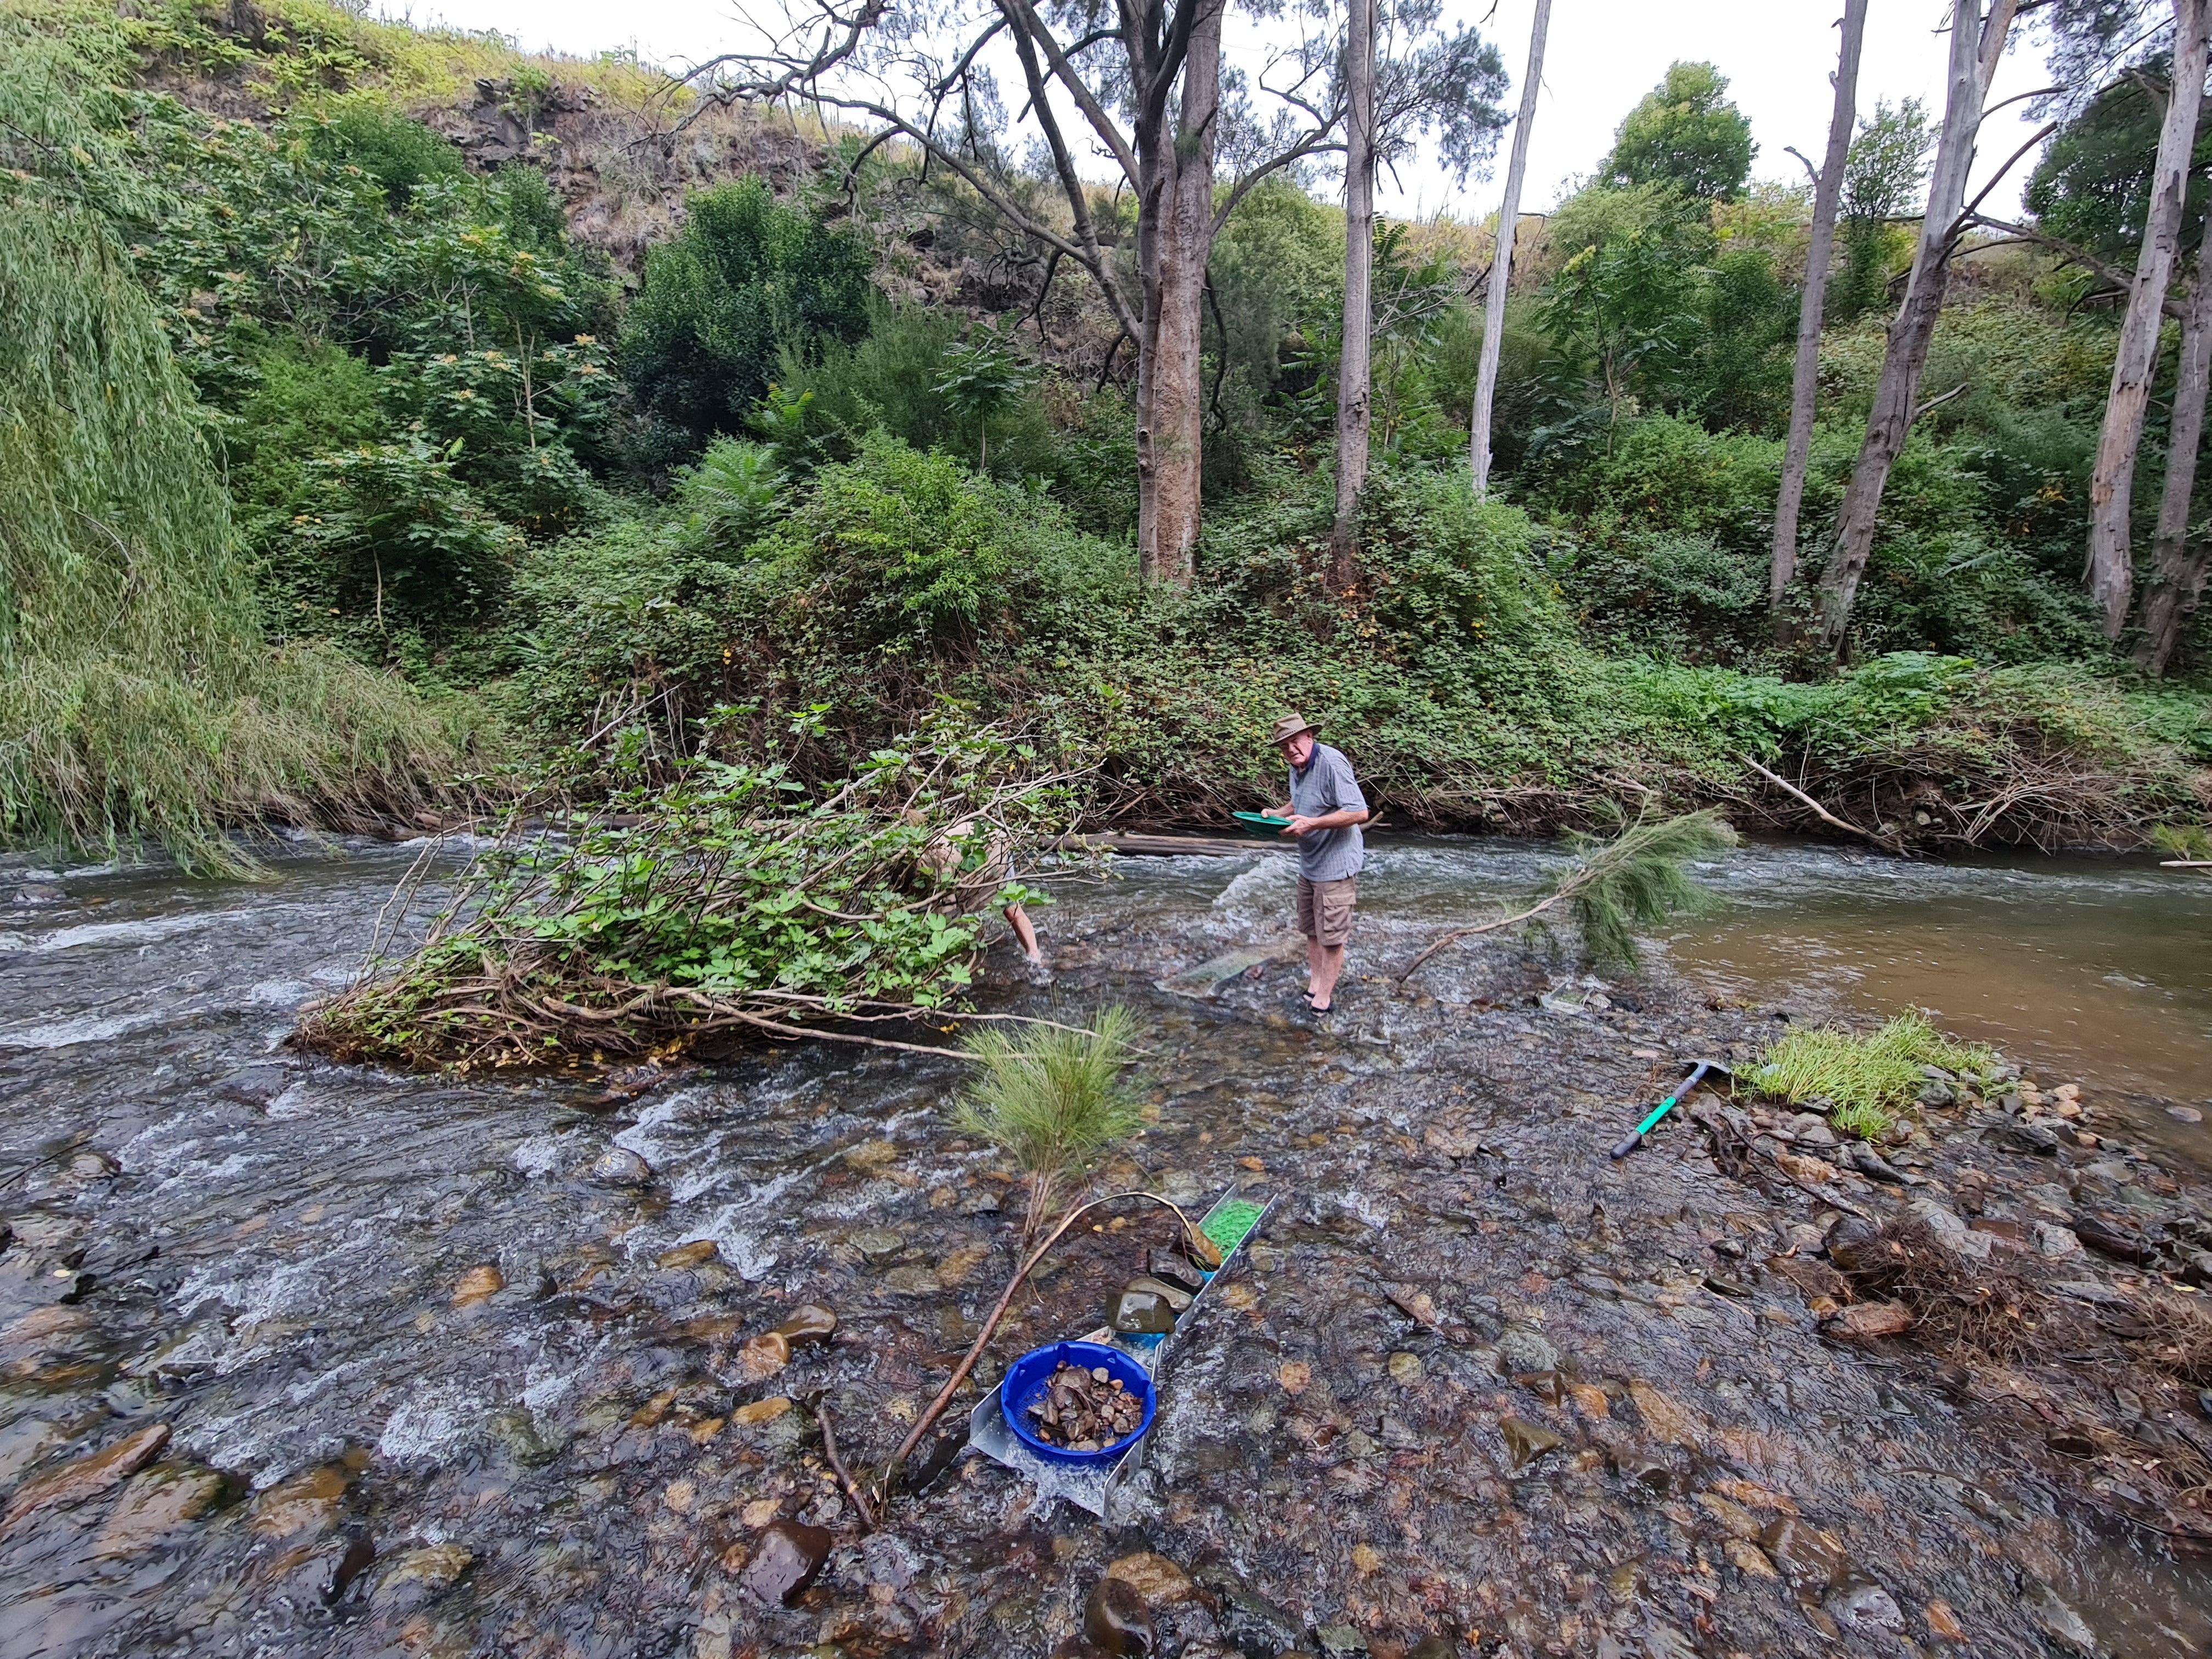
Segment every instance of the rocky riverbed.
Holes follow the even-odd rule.
[[[1845,1147],[1820,1123],[1705,1092],[1622,1162],[1605,1152],[1694,1055],[1747,1061],[1783,1024],[1771,1006],[1718,1006],[1662,974],[1592,989],[1542,940],[1472,946],[1407,990],[1379,976],[1419,931],[1372,913],[1355,949],[1370,971],[1318,1026],[1300,1007],[1293,969],[1265,965],[1201,998],[1159,992],[1155,979],[1253,938],[1274,896],[1265,871],[1204,900],[1146,878],[1067,894],[1046,920],[1054,982],[994,980],[994,1004],[1067,1017],[1121,1000],[1141,1013],[1148,1125],[1099,1182],[1203,1200],[1235,1182],[1279,1198],[1261,1237],[1182,1330],[1130,1514],[1110,1527],[1037,1494],[955,1438],[927,1443],[878,1532],[865,1532],[824,1456],[822,1407],[854,1468],[889,1455],[957,1360],[1012,1267],[1019,1201],[1008,1170],[950,1127],[951,1062],[807,1047],[755,1052],[711,1069],[593,1084],[413,1079],[325,1066],[278,1046],[298,1003],[342,978],[393,872],[295,872],[268,896],[95,877],[33,890],[3,966],[26,996],[0,1030],[0,1652],[1034,1655],[1094,1644],[1186,1656],[1366,1655],[2182,1652],[2212,1641],[2194,1545],[2211,1440],[2185,1351],[2212,1191],[2136,1153],[2089,1079],[1932,1079],[1920,1130],[1894,1146]],[[1146,1230],[1103,1223],[1020,1301],[981,1377],[1072,1321]]]

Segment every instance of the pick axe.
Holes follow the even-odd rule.
[[[1641,1145],[1647,1133],[1652,1129],[1710,1073],[1716,1073],[1733,1079],[1733,1072],[1728,1065],[1717,1060],[1701,1059],[1695,1063],[1695,1067],[1677,1089],[1653,1108],[1630,1133],[1611,1149],[1610,1157],[1616,1161],[1624,1158]]]

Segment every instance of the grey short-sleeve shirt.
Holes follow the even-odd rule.
[[[1305,769],[1290,768],[1290,795],[1294,811],[1302,817],[1318,817],[1348,809],[1365,811],[1368,805],[1344,754],[1331,746],[1316,743]],[[1364,838],[1359,825],[1311,832],[1298,839],[1301,876],[1313,882],[1337,880],[1357,875],[1364,866]]]

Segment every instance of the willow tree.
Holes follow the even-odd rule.
[[[1137,356],[1136,424],[1139,568],[1148,579],[1187,586],[1194,577],[1207,391],[1200,349],[1207,267],[1215,238],[1254,186],[1270,175],[1342,150],[1346,99],[1344,19],[1323,15],[1311,31],[1252,66],[1224,61],[1227,0],[1161,0],[1145,7],[1089,0],[968,0],[944,8],[894,0],[789,0],[779,21],[748,15],[765,37],[758,47],[712,58],[689,76],[703,103],[800,101],[872,127],[867,149],[896,139],[965,184],[991,213],[1024,238],[1086,272]],[[1447,28],[1441,0],[1378,0],[1377,33],[1395,49],[1376,64],[1376,152],[1385,159],[1433,130],[1445,159],[1462,177],[1503,121],[1492,101],[1504,83],[1496,54],[1472,27]],[[1039,142],[1065,216],[1034,206],[1003,146],[993,55],[1020,80],[1019,118]],[[1138,219],[1133,251],[1115,245],[1093,205],[1099,189],[1080,169],[1094,153],[1133,198]],[[1245,88],[1273,101],[1263,119]]]
[[[207,422],[116,232],[160,208],[114,140],[104,76],[69,46],[0,27],[0,841],[40,837],[117,848],[150,836],[189,866],[238,866],[218,832],[226,822],[402,805],[442,746],[436,724],[402,687],[328,652],[304,647],[276,658],[265,647],[246,565],[232,532],[228,498],[207,441]]]

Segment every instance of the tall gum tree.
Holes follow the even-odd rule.
[[[2138,665],[2150,677],[2161,677],[2201,601],[2212,560],[2212,544],[2200,539],[2192,546],[2189,532],[2209,383],[2212,381],[2212,280],[2208,280],[2206,257],[2200,244],[2193,289],[2184,319],[2168,436],[2166,469],[2153,549],[2153,568],[2142,598],[2135,655]],[[2212,233],[2212,216],[2208,216],[2207,230]]]
[[[1882,494],[1919,409],[1916,401],[1947,288],[1950,262],[1967,220],[1966,191],[1986,99],[2018,7],[2018,0],[1954,0],[1951,18],[1946,103],[1914,259],[1904,299],[1887,332],[1884,360],[1861,450],[1838,515],[1835,543],[1820,584],[1820,628],[1827,648],[1840,656],[1846,641],[1851,609],[1871,551]]]
[[[2120,332],[2091,484],[2087,564],[2089,586],[2107,638],[2119,638],[2133,599],[2133,558],[2130,531],[2133,477],[2156,367],[2162,313],[2179,246],[2184,207],[2207,66],[2209,22],[2212,22],[2212,0],[2173,0],[2173,70],[2167,86],[2144,233]]]
[[[748,12],[761,43],[702,63],[686,76],[702,103],[799,104],[873,129],[862,155],[897,140],[960,179],[1004,224],[1088,273],[1138,360],[1136,404],[1139,568],[1147,580],[1188,586],[1200,524],[1206,392],[1200,328],[1212,244],[1250,188],[1269,175],[1342,150],[1346,102],[1342,17],[1300,13],[1315,27],[1232,77],[1224,55],[1225,0],[969,0],[944,7],[878,0],[792,0],[778,20]],[[1472,27],[1448,27],[1442,0],[1371,0],[1392,51],[1376,64],[1376,155],[1387,159],[1433,131],[1445,161],[1461,175],[1486,152],[1503,118],[1494,104],[1504,81],[1496,54]],[[1019,79],[1023,100],[1017,119],[1041,139],[1065,216],[1035,207],[1000,145],[995,64]],[[1101,233],[1093,192],[1127,187],[1138,205],[1133,282],[1123,251]],[[1273,103],[1264,119],[1252,106],[1247,85]],[[1285,15],[1273,0],[1255,0],[1257,11]],[[1109,185],[1085,176],[1085,165],[1105,169]]]
[[[1345,71],[1346,94],[1346,256],[1342,340],[1339,371],[1335,518],[1332,533],[1331,584],[1340,592],[1352,586],[1355,572],[1358,504],[1369,464],[1375,161],[1375,0],[1349,0]]]
[[[1817,176],[1793,375],[1791,410],[1773,527],[1770,580],[1770,609],[1777,640],[1786,631],[1785,597],[1795,574],[1799,519],[1807,478],[1816,399],[1819,348],[1837,218],[1856,117],[1856,93],[1868,0],[1847,0],[1842,19],[1838,67],[1833,76],[1833,108],[1823,164]]]
[[[1479,358],[1477,384],[1471,422],[1470,457],[1474,491],[1478,497],[1486,496],[1492,456],[1492,418],[1512,257],[1517,234],[1520,196],[1540,86],[1551,10],[1551,0],[1536,0],[1528,63],[1513,137],[1486,297],[1484,331]]]

